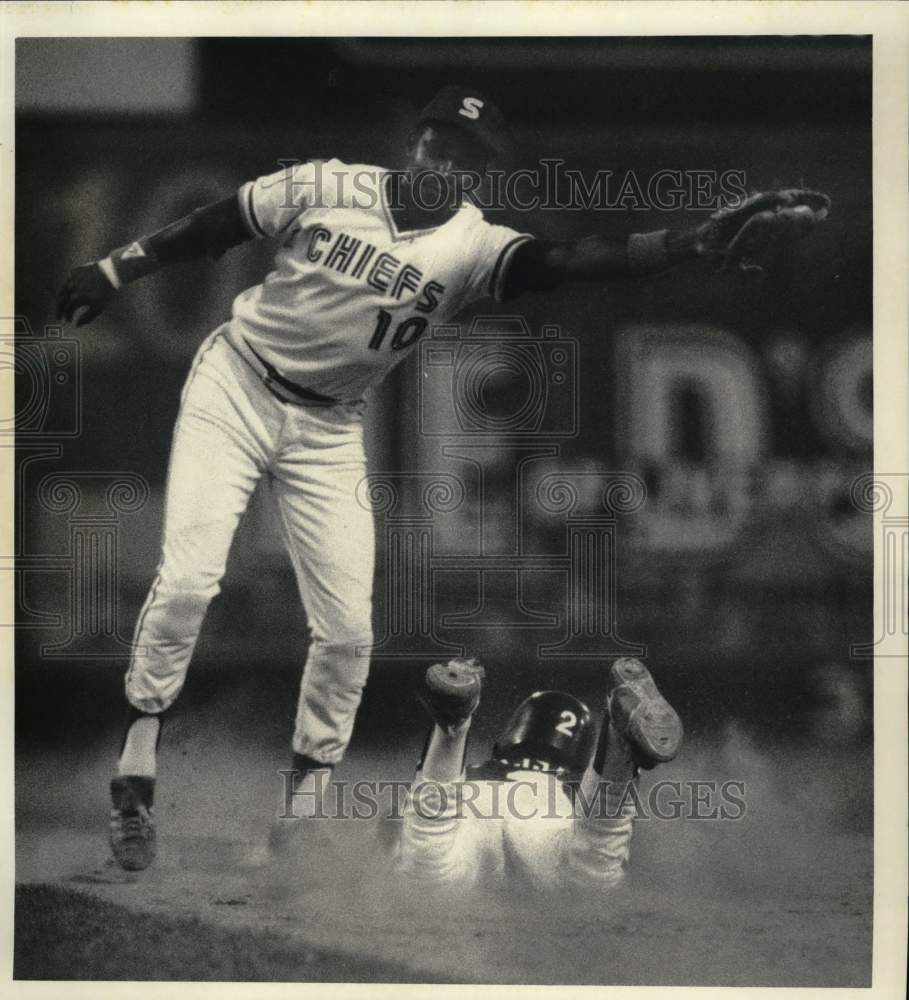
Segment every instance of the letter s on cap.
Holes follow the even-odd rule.
[[[463,99],[462,106],[458,113],[470,119],[475,120],[479,118],[480,109],[484,106],[484,101],[478,98],[472,97],[467,97]]]

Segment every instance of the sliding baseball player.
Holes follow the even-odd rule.
[[[637,798],[634,790],[640,771],[674,759],[680,748],[684,731],[679,717],[658,690],[645,666],[637,659],[623,657],[610,666],[606,683],[606,706],[595,751],[596,732],[590,710],[573,696],[559,691],[536,692],[517,707],[494,744],[490,758],[478,767],[464,767],[471,720],[480,700],[484,671],[474,660],[455,660],[428,668],[423,699],[433,723],[405,808],[394,855],[400,872],[427,884],[457,886],[488,885],[514,878],[546,891],[568,886],[611,888],[623,879],[628,863]]]

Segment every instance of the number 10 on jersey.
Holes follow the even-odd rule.
[[[390,341],[391,350],[400,350],[408,347],[415,343],[424,332],[428,323],[427,317],[415,316],[403,320],[395,328]],[[376,325],[368,345],[370,349],[379,350],[385,341],[392,319],[392,314],[381,308],[378,312]]]

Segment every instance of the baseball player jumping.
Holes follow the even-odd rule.
[[[525,880],[538,889],[550,890],[566,886],[610,888],[623,879],[628,862],[636,802],[629,786],[637,782],[640,771],[674,759],[680,748],[684,731],[679,717],[657,689],[647,668],[637,659],[617,659],[607,674],[605,710],[595,754],[592,744],[596,736],[590,711],[578,699],[559,691],[537,692],[518,705],[492,748],[492,757],[480,766],[464,768],[471,720],[480,700],[484,669],[473,660],[456,660],[428,668],[422,699],[433,722],[407,803],[394,853],[400,871],[434,885],[486,885],[511,877]],[[572,795],[572,781],[580,784]]]
[[[343,757],[369,668],[374,547],[372,515],[356,499],[356,485],[366,474],[363,444],[363,394],[409,354],[431,323],[441,323],[485,296],[501,300],[573,280],[599,281],[630,274],[650,274],[709,253],[728,265],[741,263],[774,242],[799,236],[826,215],[828,199],[813,192],[785,191],[755,196],[694,228],[635,234],[626,241],[596,235],[574,242],[549,242],[487,221],[463,193],[462,177],[480,177],[502,143],[504,124],[494,104],[472,87],[450,86],[439,92],[415,122],[402,171],[332,160],[301,163],[246,183],[234,194],[72,271],[59,295],[58,314],[80,326],[98,316],[119,288],[182,260],[215,257],[254,237],[277,240],[275,266],[262,283],[236,296],[231,316],[200,345],[183,389],[168,469],[161,563],[137,622],[125,686],[129,715],[112,792],[110,839],[116,860],[126,869],[147,868],[155,854],[153,799],[161,724],[182,686],[207,607],[219,588],[234,532],[260,477],[268,476],[311,632],[292,741],[293,763],[303,789]]]

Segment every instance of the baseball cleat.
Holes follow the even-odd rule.
[[[620,658],[610,667],[607,684],[608,713],[617,730],[634,748],[642,766],[649,767],[672,760],[678,754],[683,738],[683,727],[679,716],[660,693],[648,670],[641,661],[634,658]]]
[[[473,659],[456,659],[444,664],[440,663],[429,666],[425,676],[425,687],[419,698],[437,725],[449,733],[463,725],[472,715],[479,704],[485,669]]]
[[[155,778],[136,776],[123,776],[113,778],[110,785],[112,804],[110,823],[110,843],[115,860],[124,870],[135,871],[147,869],[154,860],[156,852],[156,840],[153,805]]]
[[[317,841],[319,824],[317,820],[329,816],[330,805],[326,799],[334,765],[318,761],[311,757],[294,752],[290,769],[280,772],[285,782],[290,778],[291,787],[283,786],[281,803],[269,830],[265,855],[265,860],[288,858]]]

